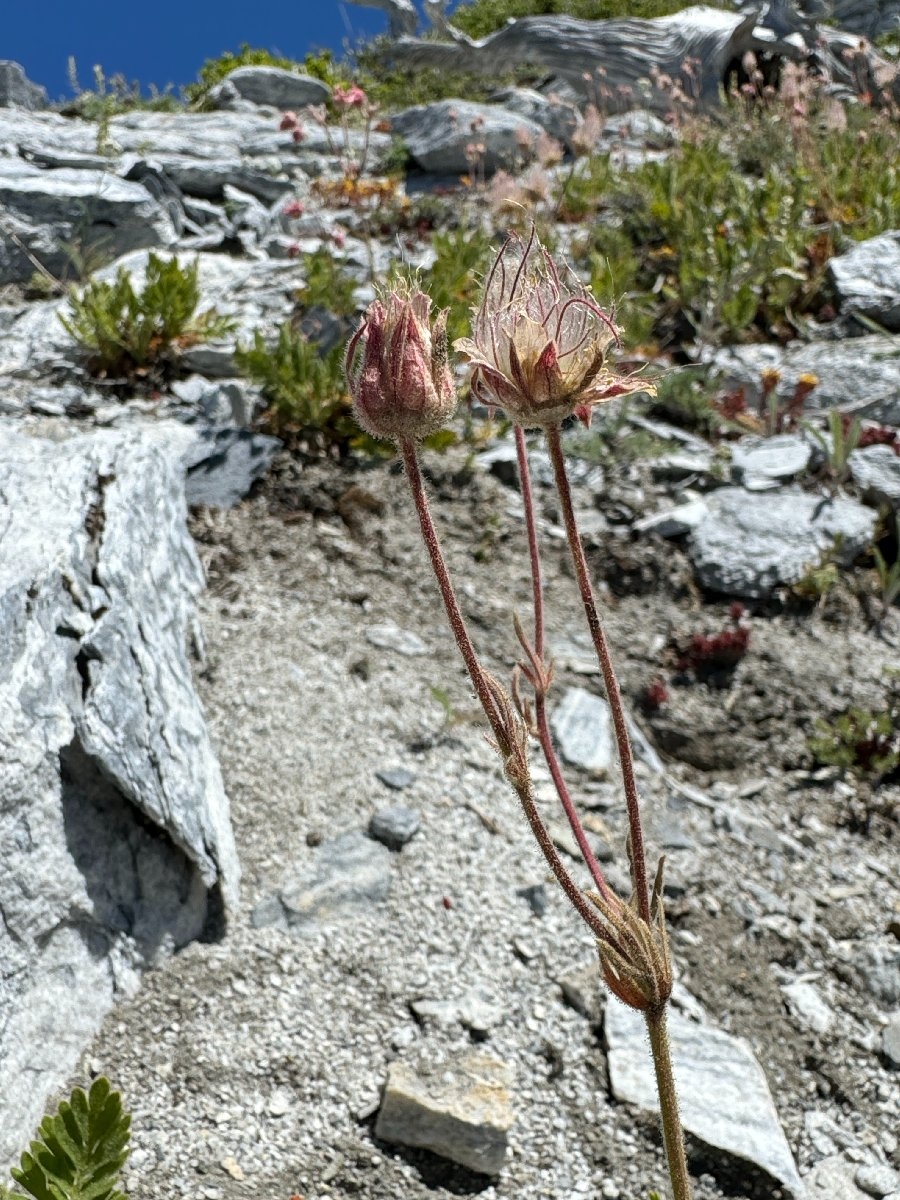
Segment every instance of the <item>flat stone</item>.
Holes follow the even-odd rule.
[[[900,1068],[900,1010],[892,1014],[883,1030],[881,1046],[882,1052],[892,1066]]]
[[[509,111],[501,105],[475,103],[459,99],[447,99],[428,104],[413,106],[391,116],[391,131],[402,138],[411,156],[422,170],[439,174],[458,175],[470,172],[473,168],[466,156],[467,147],[475,141],[485,146],[482,168],[487,175],[502,167],[511,167],[521,156],[521,148],[517,138],[525,134],[533,143],[541,133],[541,127],[537,122]]]
[[[293,928],[305,926],[339,917],[383,901],[389,892],[392,881],[390,854],[386,848],[359,831],[351,831],[320,845],[312,865],[307,864],[291,873],[296,877],[283,885],[279,894],[288,927]]]
[[[785,347],[759,344],[725,348],[715,355],[714,364],[725,376],[728,384],[743,384],[751,396],[758,396],[762,371],[768,367],[781,371],[780,396],[790,397],[801,374],[814,374],[820,380],[809,402],[809,407],[850,409],[857,415],[900,426],[900,339],[896,336],[867,335],[863,337],[832,341],[794,342]]]
[[[473,988],[464,995],[458,1003],[459,1022],[470,1031],[474,1038],[481,1040],[487,1037],[491,1030],[503,1023],[507,1011],[496,995],[484,988]]]
[[[376,771],[376,777],[390,789],[400,791],[406,789],[415,781],[416,777],[414,773],[404,768],[392,768]]]
[[[900,512],[900,458],[889,445],[875,445],[851,452],[849,459],[849,466],[852,477],[868,500],[878,505],[884,504]]]
[[[826,1033],[833,1023],[834,1013],[822,998],[817,988],[810,982],[797,982],[783,986],[781,990],[785,997],[791,1014],[800,1025],[819,1035]]]
[[[615,760],[615,748],[610,711],[605,700],[582,688],[569,688],[551,713],[551,728],[563,758],[572,765],[602,775],[610,772]]]
[[[420,828],[421,820],[418,811],[404,805],[398,805],[381,809],[372,816],[369,827],[369,835],[392,851],[399,851],[413,838]]]
[[[187,457],[186,499],[189,505],[205,505],[210,507],[229,508],[240,502],[249,492],[253,484],[266,474],[277,451],[282,444],[279,439],[242,429],[222,428],[203,432],[192,446]]]
[[[639,533],[654,533],[666,538],[683,536],[699,526],[709,515],[709,507],[706,499],[697,499],[648,515],[634,522],[633,528]]]
[[[708,1026],[700,1026],[670,1010],[668,1022],[683,1122],[687,1133],[738,1162],[750,1162],[780,1184],[790,1196],[801,1197],[804,1191],[762,1069],[745,1041]],[[606,1005],[605,1023],[611,1090],[617,1099],[657,1113],[659,1101],[643,1015],[613,1000]]]
[[[594,958],[582,964],[570,969],[556,979],[564,999],[569,1006],[593,1023],[598,1023],[602,1018],[606,1002],[606,993],[600,981],[600,972],[598,959]]]
[[[835,292],[839,311],[845,314],[862,313],[890,332],[900,332],[900,230],[892,230],[857,243],[847,252],[829,259],[826,276]]]
[[[826,498],[807,494],[796,488],[780,489],[775,493],[749,493],[740,488],[723,488],[708,497],[709,514],[694,530],[689,542],[689,554],[702,587],[728,595],[750,598],[767,598],[778,586],[794,583],[831,553],[839,564],[846,566],[872,542],[878,514],[855,501],[841,497]]]
[[[322,81],[310,76],[271,66],[246,66],[232,71],[220,84],[211,89],[208,99],[212,109],[228,109],[237,98],[256,105],[295,110],[310,105],[324,104],[330,99],[331,91]]]
[[[757,437],[744,437],[732,447],[732,472],[738,481],[748,478],[759,477],[768,480],[782,480],[792,478],[803,473],[809,465],[814,450],[808,440],[795,434],[783,434],[767,438]]]
[[[468,1053],[440,1063],[423,1063],[419,1070],[404,1062],[395,1062],[390,1065],[374,1132],[377,1139],[425,1149],[474,1171],[488,1175],[498,1175],[504,1164],[508,1146],[507,1136],[514,1120],[510,1090],[513,1080],[513,1069],[501,1060],[483,1053]]]
[[[891,1194],[900,1190],[900,1174],[885,1164],[862,1164],[855,1172],[854,1183],[868,1196],[876,1197],[876,1200],[881,1200]]]
[[[422,656],[428,653],[428,648],[424,641],[415,634],[402,629],[393,622],[389,622],[370,626],[366,631],[366,639],[372,645],[382,649],[392,650],[406,657]]]

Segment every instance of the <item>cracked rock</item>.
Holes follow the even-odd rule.
[[[100,432],[53,442],[0,430],[0,956],[0,1159],[8,1160],[29,1137],[51,1092],[63,1084],[119,993],[135,990],[141,969],[200,935],[219,897],[235,902],[239,871],[222,781],[192,681],[186,646],[203,577],[187,527],[181,457],[188,434],[180,426],[161,424],[120,433]]]

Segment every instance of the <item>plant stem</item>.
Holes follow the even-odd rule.
[[[645,1015],[655,1070],[660,1104],[664,1145],[674,1200],[692,1200],[693,1193],[687,1167],[682,1126],[680,1117],[667,1027],[666,1010],[664,1005],[658,1012],[647,1011]]]
[[[630,858],[639,913],[647,925],[651,919],[642,825],[632,752],[619,685],[615,674],[607,641],[594,596],[586,560],[578,529],[560,438],[559,426],[546,429],[547,442],[563,513],[563,518],[579,589],[604,682],[613,723],[623,779],[630,833]]]
[[[400,447],[422,534],[438,584],[451,629],[479,699],[498,743],[502,745],[508,735],[500,711],[487,683],[460,609],[431,515],[419,465],[415,443],[409,438],[400,439]],[[570,902],[598,939],[617,948],[618,944],[610,934],[598,911],[584,896],[562,862],[536,806],[531,785],[530,781],[513,784],[534,836],[548,864]]]
[[[558,795],[572,831],[593,880],[602,896],[610,902],[613,898],[569,793],[552,740],[547,717],[546,697],[542,687],[535,690],[535,717],[540,745]],[[545,642],[542,573],[537,534],[534,503],[524,430],[516,425],[515,434],[521,490],[524,509],[532,579],[534,618],[534,649],[536,658],[543,663]]]

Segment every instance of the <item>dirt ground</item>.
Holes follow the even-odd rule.
[[[139,993],[115,1011],[84,1061],[121,1086],[134,1114],[134,1148],[127,1181],[141,1197],[410,1200],[471,1194],[520,1200],[643,1199],[665,1179],[657,1123],[610,1096],[601,1017],[590,1020],[564,1003],[557,979],[593,957],[590,937],[546,873],[492,755],[442,614],[399,466],[303,465],[284,456],[256,496],[230,512],[196,512],[191,523],[210,581],[201,606],[207,653],[196,674],[229,791],[244,876],[241,910],[147,977]],[[678,648],[692,635],[729,626],[729,600],[699,593],[682,547],[636,536],[616,518],[623,491],[653,490],[641,465],[608,472],[603,489],[579,484],[576,499],[627,704],[666,764],[667,780],[641,769],[651,856],[668,842],[668,910],[679,982],[719,1027],[748,1040],[764,1070],[801,1174],[836,1147],[897,1164],[897,1075],[879,1053],[882,1024],[898,1003],[900,898],[896,882],[898,782],[872,789],[849,774],[814,767],[806,745],[817,719],[853,705],[882,705],[890,682],[883,669],[899,662],[897,617],[875,626],[845,581],[819,606],[782,599],[749,608],[750,647],[735,669],[703,682],[677,669]],[[409,1005],[420,998],[455,997],[469,988],[488,989],[504,1013],[483,1047],[516,1067],[514,1124],[506,1168],[493,1180],[374,1139],[373,1124],[387,1065],[394,1057],[438,1061],[471,1043],[468,1031],[416,1020]],[[517,491],[488,475],[463,450],[425,457],[435,516],[475,640],[491,671],[507,679],[517,657],[510,613],[529,617],[530,582]],[[421,812],[422,830],[397,857],[388,901],[301,935],[254,923],[255,907],[285,880],[309,870],[324,838],[366,825],[373,810],[400,800]],[[556,650],[558,695],[571,684],[598,692],[553,491],[539,484],[550,648]],[[624,809],[617,783],[574,770],[569,777],[615,883],[624,884]],[[691,1144],[698,1198],[779,1196],[773,1183]],[[781,985],[812,980],[833,1016],[824,1033],[792,1015]],[[427,653],[411,657],[374,644],[366,631],[388,622],[423,639]],[[408,768],[415,780],[399,797],[376,779],[376,770]],[[652,714],[639,705],[648,682],[665,677],[669,702]],[[517,889],[543,883],[549,903],[540,918],[524,903]]]

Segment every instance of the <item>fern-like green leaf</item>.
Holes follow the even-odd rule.
[[[106,1078],[97,1078],[87,1095],[80,1087],[75,1089],[68,1101],[62,1101],[55,1115],[45,1117],[29,1150],[22,1155],[20,1168],[12,1168],[13,1179],[35,1200],[126,1200],[118,1186],[120,1172],[127,1159],[131,1117],[123,1109],[119,1093],[112,1091]],[[19,1193],[12,1193],[8,1200],[28,1200]]]

